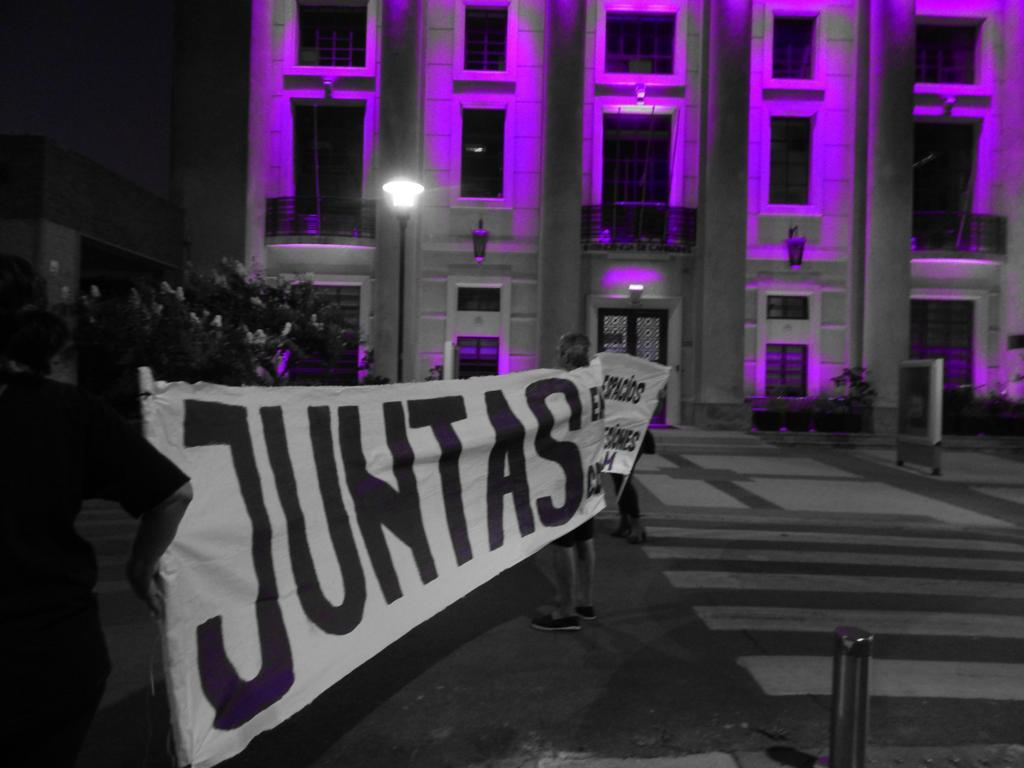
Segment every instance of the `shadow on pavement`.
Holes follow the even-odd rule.
[[[767,749],[766,753],[768,757],[783,766],[792,766],[796,768],[813,768],[817,763],[817,757],[800,751],[792,747],[776,746]]]

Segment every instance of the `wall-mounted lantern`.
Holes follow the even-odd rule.
[[[486,252],[486,248],[489,236],[489,231],[485,229],[481,218],[478,223],[478,227],[472,231],[474,258],[477,263],[481,263],[485,260]]]
[[[645,287],[643,284],[630,284],[628,288],[630,301],[635,304],[639,302],[643,294]]]
[[[797,225],[789,228],[789,235],[785,242],[787,247],[789,265],[791,269],[799,269],[802,264],[803,256],[806,243],[806,238],[797,234],[798,230]]]

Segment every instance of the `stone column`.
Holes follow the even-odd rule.
[[[269,170],[270,120],[272,99],[271,80],[273,11],[273,0],[252,0],[252,6],[250,55],[247,188],[245,232],[245,247],[246,261],[253,271],[263,271],[265,264],[264,250],[267,188],[267,175]]]
[[[547,0],[545,14],[545,74],[541,213],[539,248],[538,362],[542,366],[557,367],[556,345],[560,334],[571,331],[585,331],[582,294],[587,288],[581,284],[582,133],[583,83],[585,32],[585,3],[580,0]]]
[[[1024,89],[1024,57],[1020,54],[1024,46],[1024,6],[1016,0],[1005,0],[1002,48],[1001,66],[1003,74],[1003,88],[1000,99],[1002,113],[1001,132],[999,139],[1001,160],[999,164],[1003,191],[1001,210],[997,212],[1007,217],[1007,254],[1002,283],[1002,300],[1001,333],[998,342],[999,355],[1006,355],[1005,381],[1011,381],[1011,393],[1018,398],[1024,397],[1024,381],[1013,382],[1014,376],[1024,374],[1024,349],[1008,350],[1007,340],[1009,335],[1024,335],[1024,144],[1020,140],[1020,133],[1024,126],[1024,100],[1020,97]]]
[[[748,428],[750,422],[744,394],[744,330],[748,184],[749,85],[752,12],[752,0],[704,0],[703,55],[701,90],[701,162],[698,197],[698,238],[695,283],[695,398],[693,418],[698,427]]]
[[[899,364],[909,356],[911,234],[913,183],[913,91],[915,58],[915,0],[873,0],[871,9],[868,117],[866,225],[866,249],[864,269],[864,363],[878,394],[875,406],[874,425],[876,432],[889,433],[895,432]]]
[[[250,51],[253,29],[252,8],[249,0],[234,0],[212,3],[205,0],[181,0],[175,3],[171,141],[172,161],[172,200],[184,210],[186,239],[190,243],[189,258],[198,269],[215,267],[222,258],[245,260],[249,158]]]
[[[871,76],[870,46],[871,0],[857,0],[854,42],[855,68],[854,134],[853,191],[850,252],[847,274],[847,295],[848,299],[846,364],[851,367],[862,367],[864,351],[863,342],[864,310],[864,273],[866,242],[867,164],[868,130],[868,111]]]
[[[410,266],[416,263],[419,212],[414,210],[407,230],[405,297],[399,296],[399,226],[397,217],[380,186],[388,180],[400,176],[422,181],[421,77],[423,22],[423,4],[421,0],[381,0],[382,30],[380,52],[380,129],[377,179],[369,186],[370,194],[378,197],[374,304],[374,342],[375,372],[395,380],[398,354],[397,340],[398,302],[405,301],[403,357],[405,377],[410,378],[414,370],[416,336],[411,327],[416,314],[414,296],[417,282],[415,272]]]

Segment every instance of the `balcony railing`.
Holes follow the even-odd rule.
[[[328,197],[281,197],[267,199],[266,236],[332,236],[350,238],[373,239],[375,235],[376,202],[372,200],[352,199]]]
[[[915,211],[913,215],[913,226],[911,246],[912,251],[951,251],[965,254],[1006,254],[1006,218],[1001,216],[952,212]]]
[[[584,250],[643,250],[685,252],[692,250],[696,242],[696,208],[671,207],[663,203],[607,203],[599,205],[583,206],[581,239]]]

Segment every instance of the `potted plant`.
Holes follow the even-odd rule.
[[[944,434],[971,434],[970,429],[964,422],[964,410],[971,403],[973,396],[973,389],[969,384],[944,389],[943,394],[942,426]]]
[[[780,398],[772,398],[767,403],[767,407],[757,408],[753,408],[751,412],[752,418],[752,426],[754,431],[779,431],[783,426],[785,406],[784,401]]]
[[[812,422],[812,401],[802,398],[794,398],[786,401],[786,407],[784,419],[785,430],[792,432],[809,432]]]
[[[863,431],[866,417],[870,410],[877,393],[866,376],[868,370],[860,366],[846,368],[837,376],[832,378],[833,384],[842,391],[837,399],[837,409],[844,414],[845,422],[845,432],[858,432]]]
[[[1014,430],[1014,403],[1005,395],[999,392],[989,392],[972,400],[970,407],[965,409],[968,415],[969,426],[971,430],[968,434],[984,434],[996,436],[1003,436],[1013,434]]]
[[[846,430],[848,409],[835,398],[819,398],[814,401],[812,410],[814,427],[816,432],[842,432]]]
[[[982,397],[977,397],[969,400],[959,411],[959,428],[960,434],[975,436],[974,435],[991,434],[991,415]]]

